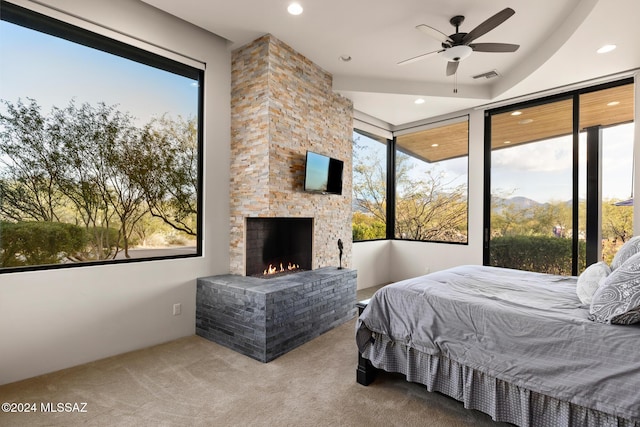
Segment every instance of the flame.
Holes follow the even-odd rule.
[[[279,264],[279,268],[276,266],[271,265],[273,264],[269,264],[268,268],[264,270],[263,275],[269,275],[276,274],[281,272],[290,271],[296,270],[300,268],[298,264],[292,264],[290,261],[286,267],[283,266],[283,262]]]

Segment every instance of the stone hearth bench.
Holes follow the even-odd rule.
[[[296,347],[353,318],[356,313],[356,280],[357,274],[355,270],[327,267],[314,270],[298,272],[268,279],[235,275],[222,275],[197,279],[196,312],[196,334],[262,362],[269,362]]]

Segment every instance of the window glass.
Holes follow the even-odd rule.
[[[199,255],[201,246],[199,234],[199,163],[202,71],[106,38],[3,2],[0,26],[0,222],[0,271],[67,266],[83,264]]]
[[[632,236],[633,200],[633,84],[623,83],[604,88],[590,88],[544,102],[535,101],[521,108],[509,107],[490,114],[490,184],[490,222],[485,237],[488,247],[485,253],[485,263],[490,265],[564,275],[579,274],[590,264],[602,260],[610,263],[618,247]],[[577,108],[579,121],[574,146],[574,114]],[[593,158],[591,172],[587,170],[587,150]]]
[[[600,156],[601,162],[600,205],[601,214],[600,237],[602,242],[601,259],[611,264],[613,257],[621,245],[633,236],[633,174],[634,102],[633,83],[584,93],[579,96],[580,108],[580,130],[596,126],[600,128]],[[580,160],[581,185],[580,198],[586,200],[586,188],[584,174],[586,168],[585,145],[580,145]],[[581,225],[581,229],[585,227],[586,219]]]
[[[352,231],[354,241],[382,239],[386,238],[387,180],[387,145],[385,140],[357,130],[353,134],[353,202]]]
[[[573,162],[572,113],[572,99],[560,101],[509,111],[491,116],[491,228],[490,261],[491,265],[559,274],[572,274],[572,236],[573,232],[572,213],[573,188],[572,179]]]
[[[468,210],[467,206],[468,194],[468,116],[445,124],[436,124],[418,131],[397,136],[396,141],[396,164],[395,181],[396,199],[395,237],[399,239],[457,243],[467,243],[468,229]]]

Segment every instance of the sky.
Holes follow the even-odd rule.
[[[15,103],[20,97],[25,103],[27,97],[34,98],[42,108],[43,113],[48,113],[54,105],[61,108],[66,107],[73,98],[77,104],[88,102],[94,105],[101,102],[111,105],[118,105],[118,109],[134,116],[139,124],[147,123],[149,119],[168,113],[174,117],[181,115],[185,118],[197,116],[198,85],[195,80],[144,65],[113,55],[6,22],[0,20],[0,99]]]
[[[491,177],[492,193],[502,197],[526,197],[541,203],[572,200],[572,138],[568,136],[496,150],[492,154]],[[603,199],[626,200],[632,196],[632,169],[634,124],[626,124],[603,129],[603,148],[602,185]],[[437,166],[445,181],[451,181],[451,185],[465,184],[468,179],[466,157],[439,162]],[[579,155],[579,197],[586,198],[586,157],[585,152],[586,142],[585,135],[581,135]],[[385,146],[360,134],[354,134],[359,138],[360,144],[378,148],[378,155],[384,158],[386,151]],[[416,161],[413,173],[418,175],[431,165]]]
[[[491,187],[494,194],[504,197],[523,196],[538,202],[567,201],[572,199],[572,138],[568,136],[493,151],[491,161]],[[602,199],[615,199],[624,200],[631,197],[632,185],[633,134],[634,130],[633,124],[626,124],[603,129]],[[580,138],[579,161],[579,198],[586,198],[586,172],[586,140],[583,133]]]

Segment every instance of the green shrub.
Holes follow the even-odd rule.
[[[353,241],[362,241],[367,240],[382,239],[386,238],[386,225],[381,222],[373,222],[368,224],[362,223],[352,223],[352,235]]]
[[[532,271],[564,275],[572,275],[572,239],[543,236],[504,236],[491,239],[490,247],[490,265]],[[585,241],[579,241],[579,253],[584,255],[586,248]],[[580,259],[585,259],[581,255]]]
[[[83,250],[87,241],[84,228],[71,224],[52,222],[20,222],[16,223],[0,222],[0,259],[2,267],[8,267],[32,265],[54,264],[62,262],[67,256]]]

